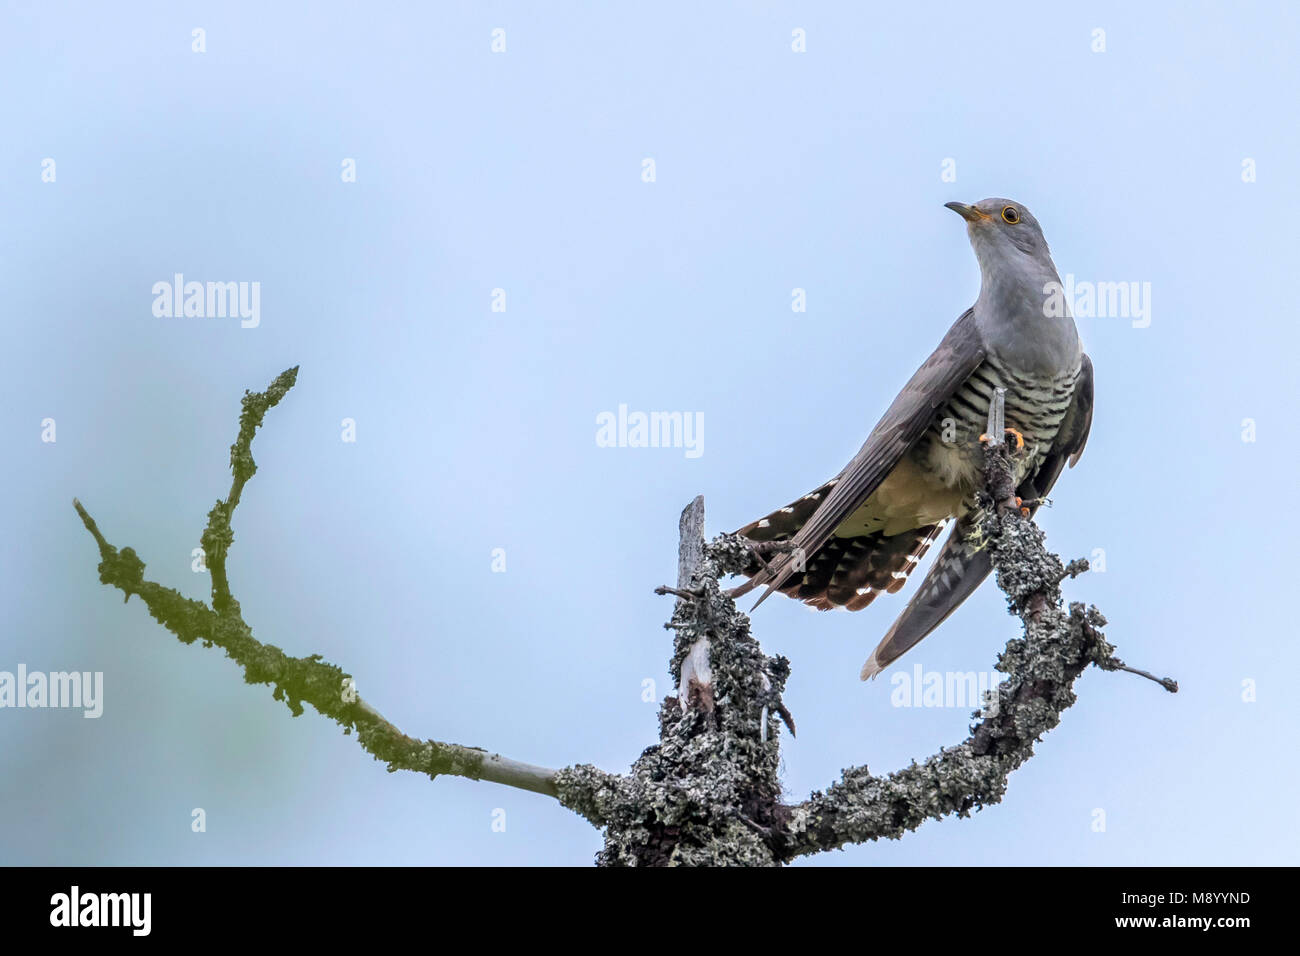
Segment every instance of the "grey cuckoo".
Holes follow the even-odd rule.
[[[835,477],[790,504],[738,530],[752,541],[788,541],[791,547],[766,562],[756,557],[746,571],[751,580],[731,592],[736,596],[766,584],[761,601],[776,589],[819,609],[864,609],[881,592],[896,593],[945,525],[954,521],[953,531],[919,589],[864,665],[861,678],[873,677],[931,632],[977,588],[991,570],[988,554],[979,548],[976,493],[983,481],[982,437],[994,388],[1006,388],[1006,425],[1018,446],[1016,490],[1030,514],[1052,488],[1066,462],[1076,464],[1091,429],[1094,373],[1067,308],[1052,307],[1051,284],[1060,282],[1039,224],[1021,203],[993,197],[971,205],[948,203],[964,220],[982,274],[976,304],[962,314],[885,413],[853,460]]]

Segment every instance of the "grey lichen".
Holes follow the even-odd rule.
[[[707,638],[713,683],[712,707],[683,707],[673,696],[660,709],[660,742],[643,753],[627,776],[576,776],[577,768],[562,772],[562,800],[604,828],[605,844],[596,861],[603,865],[771,865],[855,843],[898,838],[929,820],[951,815],[962,817],[1004,799],[1010,774],[1032,756],[1034,744],[1059,723],[1061,713],[1076,701],[1072,683],[1089,664],[1110,668],[1114,650],[1100,631],[1106,622],[1097,609],[1076,604],[1064,609],[1059,583],[1086,570],[1086,561],[1066,565],[1045,549],[1043,533],[1016,507],[1009,507],[1013,452],[1004,444],[987,451],[988,489],[982,533],[1011,613],[1023,620],[1023,635],[1010,640],[996,666],[1006,677],[964,741],[895,772],[877,777],[866,766],[846,769],[836,783],[795,806],[782,805],[777,770],[782,690],[789,675],[789,661],[764,656],[751,634],[749,620],[717,586],[718,576],[739,571],[753,560],[753,546],[743,538],[727,534],[714,539],[676,607],[670,624],[676,641],[670,666],[676,678],[688,652],[702,636]],[[563,794],[570,786],[582,796]]]
[[[1083,569],[1077,561],[1067,570],[1058,557],[1045,550],[1043,533],[1017,508],[1004,506],[1011,468],[1011,452],[1004,444],[987,452],[988,494],[985,501],[984,539],[1010,612],[1022,619],[1024,635],[1008,642],[996,668],[1007,676],[965,741],[888,776],[875,777],[864,767],[845,771],[837,784],[790,809],[787,824],[779,839],[777,854],[783,859],[882,838],[896,839],[928,820],[954,814],[960,817],[1003,800],[1011,773],[1033,755],[1033,745],[1059,723],[1061,713],[1076,701],[1072,683],[1088,664],[1110,661],[1113,649],[1099,630],[1106,622],[1097,610],[1077,603],[1064,610],[1059,581]]]
[[[765,836],[775,824],[779,801],[779,738],[784,706],[780,701],[790,666],[784,658],[768,658],[751,635],[748,620],[718,588],[719,575],[743,567],[749,552],[742,539],[724,535],[703,549],[703,556],[675,609],[670,626],[676,638],[670,669],[677,684],[686,653],[702,637],[708,642],[711,685],[707,702],[694,701],[685,708],[675,695],[664,699],[659,710],[660,741],[642,753],[627,776],[591,778],[591,768],[571,768],[557,775],[562,801],[604,825],[605,844],[596,861],[602,865],[774,865],[777,861]]]

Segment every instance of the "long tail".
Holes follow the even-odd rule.
[[[991,571],[991,563],[987,550],[978,549],[975,538],[978,516],[973,512],[957,521],[940,554],[916,593],[864,665],[860,675],[861,679],[873,678],[942,623],[983,581]]]
[[[879,593],[895,593],[903,587],[909,574],[941,531],[942,524],[932,524],[888,536],[878,532],[846,537],[833,537],[814,553],[807,555],[779,590],[821,611],[843,606],[851,611],[863,610]],[[786,506],[741,528],[737,533],[756,541],[784,541],[794,537],[833,485],[832,481]],[[730,591],[731,597],[738,597],[765,580],[760,574],[762,567],[756,559],[744,571],[752,580]]]

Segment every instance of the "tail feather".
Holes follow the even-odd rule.
[[[779,591],[825,611],[841,606],[853,611],[865,609],[880,592],[894,593],[903,587],[908,576],[942,529],[943,523],[924,526],[889,536],[877,532],[847,537],[833,537],[814,553],[803,557],[803,566],[785,581]],[[737,533],[756,541],[780,541],[792,539],[815,511],[834,484],[833,480],[798,500],[742,528]],[[756,557],[744,571],[751,577],[760,573],[762,566]],[[741,587],[732,593],[744,593],[749,587]]]
[[[864,665],[860,675],[863,680],[874,677],[941,624],[983,581],[992,569],[988,551],[978,548],[975,538],[978,516],[972,512],[957,522],[942,551],[916,593]]]
[[[736,533],[756,541],[782,541],[791,539],[814,513],[838,479],[834,479],[797,500],[739,529]]]

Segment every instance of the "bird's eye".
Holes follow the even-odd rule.
[[[1001,212],[1001,216],[1004,221],[1009,224],[1015,224],[1019,222],[1020,218],[1016,209],[1011,206],[1004,206]]]

